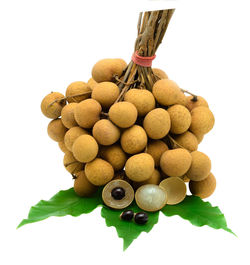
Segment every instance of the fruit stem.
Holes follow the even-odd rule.
[[[197,99],[198,96],[186,90],[182,89],[180,90],[184,93],[186,93],[194,97],[190,100],[192,100],[194,102],[198,101],[198,97]]]

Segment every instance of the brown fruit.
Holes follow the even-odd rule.
[[[185,175],[181,177],[180,178],[185,182],[189,182],[191,180]]]
[[[147,180],[140,182],[133,182],[133,187],[136,189],[143,185],[150,184],[152,184],[159,185],[159,184],[161,180],[161,176],[159,171],[155,169],[154,170],[152,176]]]
[[[200,106],[209,107],[207,102],[203,97],[199,96],[197,96],[197,101],[193,101],[194,97],[192,96],[188,96],[187,98],[186,107],[190,110],[188,111],[192,111],[192,109],[193,109]]]
[[[64,141],[66,148],[70,151],[72,151],[72,147],[75,140],[80,136],[86,134],[90,134],[87,131],[82,128],[78,126],[74,127],[73,127],[67,131],[64,137]]]
[[[160,79],[168,79],[168,75],[162,70],[158,68],[152,68],[153,74],[155,75]]]
[[[62,152],[65,153],[69,151],[66,147],[64,141],[60,141],[62,142],[58,142],[58,145]]]
[[[53,120],[48,124],[47,130],[49,137],[53,140],[57,142],[60,142],[64,140],[65,133],[67,132],[67,129],[63,124],[60,118]]]
[[[150,154],[153,158],[155,162],[155,166],[158,167],[160,164],[160,159],[163,153],[168,150],[168,147],[163,141],[159,140],[151,140],[148,144],[146,149],[146,153]],[[150,184],[154,184],[156,183],[152,183]]]
[[[90,97],[91,93],[91,91],[87,84],[87,83],[81,81],[77,81],[72,83],[67,87],[66,92],[67,101],[70,103],[74,102],[77,103],[78,103]],[[80,95],[81,96],[76,96],[76,95]]]
[[[86,177],[85,173],[82,169],[82,171],[78,172],[75,174],[76,178],[74,182],[74,190],[78,196],[84,197],[88,197],[95,193],[97,191],[97,187],[90,183]]]
[[[92,89],[93,91],[94,86],[97,84],[99,84],[92,78],[90,78],[87,83],[87,84],[91,91]]]
[[[74,110],[77,105],[77,103],[70,103],[63,107],[61,114],[61,118],[63,125],[67,128],[71,128],[78,125],[76,121],[75,122],[74,114]]]
[[[173,136],[174,139],[181,147],[186,149],[191,152],[194,151],[196,151],[198,147],[198,141],[195,135],[192,133],[188,131],[186,131],[186,132],[182,134],[176,135]]]
[[[83,170],[84,164],[79,162],[79,161],[76,160],[72,153],[72,152],[69,151],[65,153],[63,161],[64,165],[64,166],[68,172],[71,172],[69,173],[74,174],[82,170]]]
[[[199,145],[201,143],[204,137],[204,135],[202,134],[194,134],[196,137]]]

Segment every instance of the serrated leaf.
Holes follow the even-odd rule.
[[[106,224],[108,227],[113,226],[116,228],[117,233],[120,238],[123,238],[123,249],[126,250],[133,241],[135,239],[139,236],[141,232],[149,232],[158,221],[159,213],[159,212],[148,213],[148,221],[146,224],[142,225],[136,224],[135,222],[131,221],[125,221],[120,219],[120,215],[125,209],[121,210],[114,210],[109,208],[105,206],[104,205],[101,211],[101,215],[104,219],[105,217]],[[136,205],[135,201],[132,205],[130,205],[127,209],[132,210],[136,213],[143,211]]]
[[[191,195],[193,196],[186,196],[185,200],[180,203],[176,205],[167,205],[161,210],[163,214],[167,216],[171,216],[178,215],[184,219],[190,221],[194,225],[200,227],[206,225],[216,229],[223,229],[235,235],[227,226],[226,220],[224,216],[218,207],[213,207],[209,202],[205,202],[199,197]]]
[[[42,200],[35,205],[31,207],[30,212],[29,210],[28,218],[23,220],[18,226],[18,228],[26,224],[37,222],[45,219],[51,216],[66,216],[64,215],[78,216],[85,213],[89,213],[94,210],[98,206],[102,204],[100,190],[95,193],[92,197],[84,198],[80,197],[75,193],[73,188],[70,189],[61,191],[56,194],[48,201]]]

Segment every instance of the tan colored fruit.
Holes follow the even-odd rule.
[[[171,121],[171,125],[170,132],[176,134],[181,134],[187,131],[190,126],[191,122],[191,115],[187,108],[181,105],[174,105],[167,110],[169,114]]]
[[[84,197],[88,197],[95,193],[97,191],[97,187],[90,183],[86,177],[85,173],[83,170],[75,174],[76,178],[74,182],[74,190],[78,196]]]
[[[67,101],[70,103],[74,102],[77,103],[78,103],[90,97],[91,93],[91,91],[87,84],[87,83],[81,81],[77,81],[72,83],[67,87],[66,92]],[[80,95],[81,96],[76,96],[76,95]]]
[[[192,157],[191,155],[187,150],[180,148],[176,149],[170,150],[165,151],[161,157],[160,164],[160,166],[163,172],[167,175],[171,177],[180,177],[184,175],[188,170],[191,167]]]
[[[65,153],[69,151],[66,147],[64,141],[60,141],[62,142],[58,142],[58,145],[62,152]]]
[[[78,126],[74,127],[73,127],[67,131],[64,137],[64,141],[66,148],[70,151],[72,151],[72,147],[75,140],[80,136],[85,134],[89,134],[86,130]]]
[[[204,135],[202,134],[194,134],[196,137],[199,145],[201,143],[204,137]]]
[[[185,175],[181,177],[180,178],[185,182],[190,182],[190,179]]]
[[[118,141],[120,137],[120,132],[119,128],[115,126],[112,122],[106,119],[102,119],[95,123],[95,124],[92,131],[94,137],[99,144],[104,145],[106,146],[111,145]]]
[[[115,171],[117,171],[123,169],[127,159],[127,156],[120,146],[121,145],[116,144],[111,146],[105,147],[101,147],[100,154],[101,157],[105,160],[109,162],[113,167]]]
[[[154,171],[154,160],[151,155],[150,155],[146,153],[142,153],[134,155],[128,159],[125,165],[125,171],[128,178],[134,181],[139,182],[144,181],[150,178],[152,175]]]
[[[86,134],[78,137],[74,142],[72,148],[73,154],[76,159],[81,162],[86,163],[91,161],[95,159],[98,153],[98,149],[99,149],[98,145],[94,137]]]
[[[160,159],[163,153],[169,149],[168,147],[163,141],[159,140],[151,140],[148,144],[146,149],[146,153],[150,154],[153,158],[155,162],[155,166],[158,167],[160,164]],[[156,183],[151,183],[154,184]]]
[[[44,97],[44,98],[41,103],[41,110],[44,115],[49,118],[54,119],[55,119],[62,115],[61,114],[62,108],[66,105],[66,101],[64,100],[60,100],[64,98],[64,95],[60,93],[56,92],[53,92]],[[55,101],[57,102],[54,102]]]
[[[195,151],[191,153],[192,158],[192,162],[190,167],[186,174],[189,179],[195,181],[200,181],[206,178],[210,172],[211,168],[211,161],[209,157],[205,154],[199,151]]]
[[[63,125],[67,128],[71,128],[78,125],[76,121],[75,122],[74,114],[74,110],[78,103],[70,103],[63,107],[61,114],[61,118]]]
[[[90,78],[87,83],[87,84],[91,91],[92,89],[93,91],[94,86],[97,84],[99,84],[92,78]]]
[[[191,130],[194,134],[199,135],[203,134],[203,135],[207,133],[213,128],[215,120],[214,117],[213,113],[211,112],[209,108],[202,106],[194,108],[191,112],[191,115],[192,119],[190,127],[190,132]]]
[[[122,148],[126,153],[131,154],[135,154],[140,152],[144,150],[147,144],[147,135],[145,131],[142,127],[137,125],[133,125],[133,126],[125,130],[124,131],[121,136],[121,144]]]
[[[57,142],[60,142],[64,140],[65,133],[67,132],[67,129],[63,124],[60,118],[53,120],[48,124],[47,131],[48,134],[51,139]]]
[[[211,172],[204,180],[198,181],[191,181],[189,182],[189,186],[190,192],[194,195],[198,196],[203,199],[208,197],[213,194],[214,191],[216,187],[216,180],[213,174]]]
[[[97,83],[94,87],[92,92],[91,97],[99,102],[103,108],[108,108],[115,102],[118,97],[120,92],[118,86],[115,84],[111,82],[100,82],[102,83]]]
[[[96,122],[100,119],[100,115],[102,108],[100,104],[100,103],[93,99],[86,99],[78,104],[75,108],[74,111],[74,115],[75,119],[79,126],[83,127],[84,128],[92,128]]]
[[[114,123],[121,128],[127,128],[132,126],[136,121],[138,113],[136,108],[132,103],[128,102],[118,102],[111,106],[111,107],[109,110],[109,117],[113,123]]]
[[[133,182],[133,187],[136,189],[143,185],[150,184],[152,184],[159,185],[159,184],[161,180],[161,176],[159,171],[155,169],[154,170],[152,176],[147,180],[140,182]]]
[[[125,61],[121,59],[102,59],[95,64],[92,70],[92,75],[93,79],[97,82],[114,81],[114,77],[116,74],[119,78],[121,76],[124,69],[125,69],[127,65]]]
[[[143,126],[148,136],[152,139],[160,139],[166,136],[168,133],[170,129],[171,124],[170,117],[167,111],[161,108],[156,108],[148,113],[145,117],[143,122]]]
[[[158,68],[152,68],[153,74],[155,75],[160,79],[168,79],[168,75],[162,70]]]
[[[145,89],[130,89],[125,95],[124,100],[133,104],[136,108],[139,116],[144,116],[149,112],[155,108],[155,99],[152,93],[149,91]]]
[[[87,178],[93,185],[100,186],[104,185],[110,181],[111,181],[114,176],[114,170],[111,164],[104,160],[99,158],[97,158],[92,161],[86,164],[85,169],[85,173]]]
[[[74,174],[82,170],[83,170],[84,164],[79,162],[79,161],[76,160],[72,153],[72,152],[69,151],[65,153],[63,161],[64,165],[64,166],[68,172],[71,172],[69,173]]]
[[[187,99],[186,107],[190,110],[188,111],[192,111],[192,109],[193,109],[200,106],[209,107],[208,103],[207,102],[203,97],[199,96],[197,96],[197,101],[193,101],[194,97],[192,96],[188,96]]]
[[[173,136],[174,140],[182,147],[186,149],[191,152],[194,151],[196,151],[198,147],[198,141],[195,135],[192,133],[188,131],[186,131],[186,132],[182,134],[176,135]]]

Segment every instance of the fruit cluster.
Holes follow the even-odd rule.
[[[46,117],[53,119],[48,126],[48,135],[59,144],[60,149],[64,152],[64,167],[73,175],[75,192],[80,196],[90,196],[97,190],[98,186],[104,186],[102,196],[104,203],[114,209],[123,209],[130,205],[134,199],[141,209],[147,211],[157,211],[167,204],[178,204],[186,197],[186,186],[185,182],[189,182],[189,188],[192,194],[205,198],[212,194],[217,184],[211,170],[211,161],[207,155],[197,150],[203,136],[213,128],[214,122],[214,117],[205,99],[199,96],[192,95],[186,96],[183,90],[173,81],[169,79],[165,72],[159,69],[152,69],[157,80],[150,91],[134,85],[121,96],[119,85],[122,81],[127,64],[123,59],[104,59],[96,63],[92,70],[92,76],[87,83],[83,82],[75,82],[69,85],[66,91],[66,95],[56,92],[49,93],[41,102],[41,110]]]

